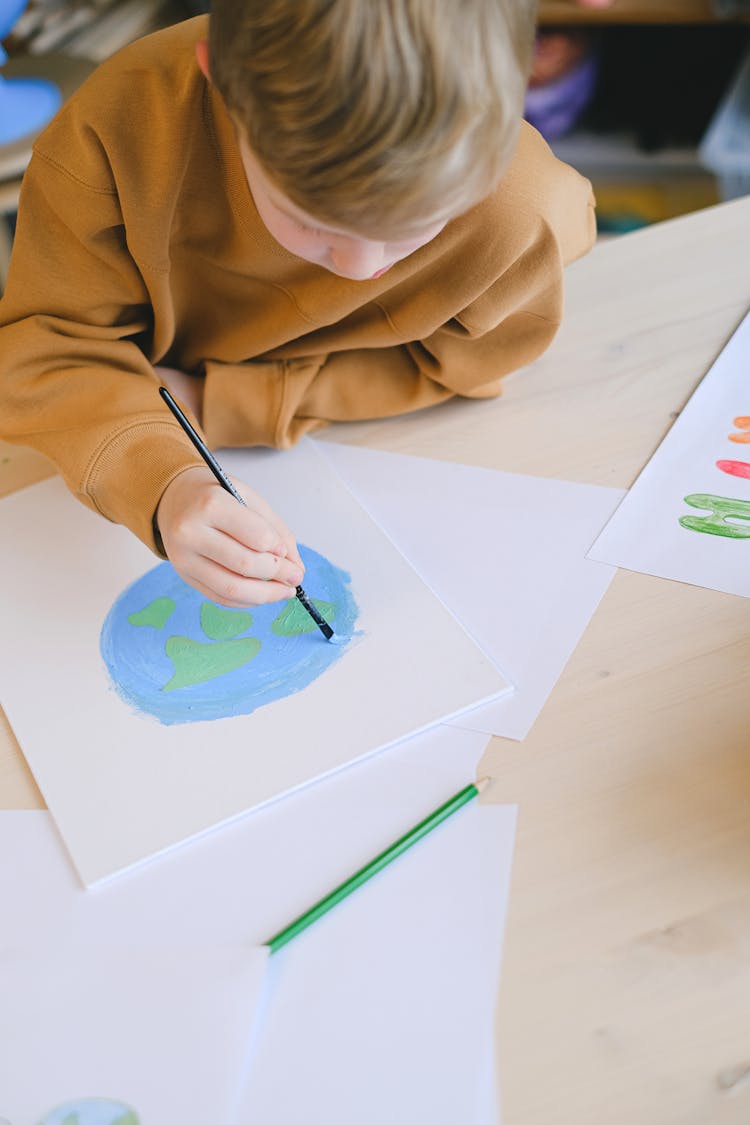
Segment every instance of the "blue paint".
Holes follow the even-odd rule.
[[[200,644],[223,644],[222,640],[211,641],[201,628],[201,608],[209,602],[181,580],[170,563],[162,563],[146,573],[119,596],[106,618],[100,636],[101,653],[118,695],[136,710],[153,716],[165,725],[208,720],[252,713],[258,708],[304,689],[342,656],[354,632],[358,609],[350,588],[350,576],[314,551],[301,545],[300,550],[306,569],[306,585],[315,592],[315,599],[335,605],[331,622],[342,644],[328,645],[318,629],[289,637],[277,637],[270,627],[288,603],[253,607],[251,625],[235,635],[260,639],[260,651],[245,664],[206,682],[164,691],[175,675],[175,665],[164,650],[168,638],[184,637]],[[172,598],[176,607],[162,630],[133,625],[128,619],[159,598]],[[246,626],[246,613],[222,608],[222,614],[236,614],[239,627]]]
[[[38,1125],[139,1125],[139,1119],[133,1110],[122,1103],[103,1099],[82,1099],[59,1107],[46,1116]]]

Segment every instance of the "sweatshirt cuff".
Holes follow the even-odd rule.
[[[203,427],[208,445],[212,448],[244,446],[273,446],[284,393],[283,361],[264,361],[230,364],[208,361],[205,365],[205,379],[202,418]]]
[[[196,466],[204,467],[204,462],[177,425],[159,418],[153,421],[141,420],[119,432],[93,459],[79,490],[80,498],[110,521],[126,526],[154,553],[164,558],[163,546],[155,536],[155,513],[166,487],[181,473]]]

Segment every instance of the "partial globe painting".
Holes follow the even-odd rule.
[[[84,1099],[63,1105],[52,1111],[43,1118],[39,1125],[140,1125],[140,1120],[135,1111],[121,1102],[95,1098],[97,1099]],[[0,1125],[10,1125],[1,1119]]]
[[[300,544],[300,553],[305,565],[305,589],[314,606],[334,630],[338,644],[329,644],[297,598],[244,611],[215,605],[183,582],[169,562],[159,564],[128,587],[117,599],[104,622],[100,642],[101,652],[115,689],[126,703],[168,725],[250,714],[258,708],[306,688],[344,654],[355,631],[358,611],[348,574],[311,549]]]

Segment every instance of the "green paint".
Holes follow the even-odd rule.
[[[271,624],[271,631],[278,636],[293,636],[313,631],[319,628],[297,598],[292,598],[287,603],[285,607]],[[324,619],[329,623],[335,615],[335,604],[311,599],[312,603]]]
[[[80,1125],[80,1119],[78,1113],[71,1113],[65,1117],[61,1124],[62,1125]]]
[[[150,626],[158,630],[162,629],[175,609],[175,601],[168,597],[159,597],[141,610],[129,615],[127,619],[129,623],[135,626]]]
[[[114,1125],[139,1125],[139,1120],[136,1114],[133,1111],[129,1111],[114,1122]]]
[[[202,603],[200,611],[200,622],[202,630],[206,636],[215,641],[220,641],[233,638],[246,631],[251,627],[253,619],[251,613],[221,607],[207,601]]]
[[[162,690],[169,691],[213,680],[246,664],[256,656],[261,647],[261,641],[254,637],[232,639],[203,644],[183,636],[172,636],[167,639],[165,646],[166,655],[173,661],[175,673]]]
[[[695,508],[706,509],[711,513],[707,516],[684,516],[679,519],[679,524],[689,530],[736,539],[750,539],[750,501],[739,500],[710,494],[691,494],[684,498],[685,502]],[[749,521],[745,526],[727,522],[730,518]]]

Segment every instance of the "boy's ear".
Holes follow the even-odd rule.
[[[196,42],[195,47],[195,54],[198,65],[205,77],[210,83],[209,54],[207,40],[201,39]]]

